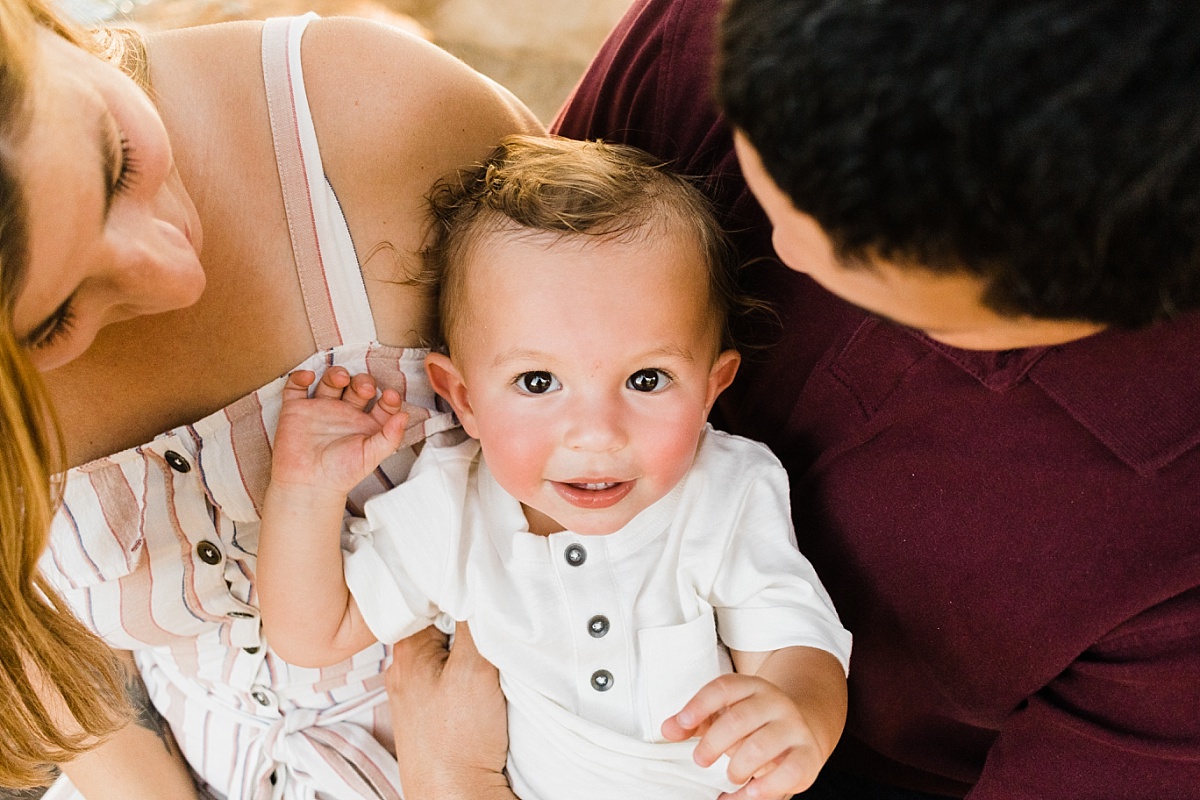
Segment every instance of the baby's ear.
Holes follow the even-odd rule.
[[[450,358],[442,353],[432,352],[427,355],[425,361],[426,372],[435,391],[451,405],[468,435],[478,439],[477,428],[469,398],[467,387],[458,369]]]
[[[740,354],[735,350],[730,349],[720,353],[714,363],[710,371],[707,396],[707,406],[710,411],[717,398],[733,381],[740,364]]]

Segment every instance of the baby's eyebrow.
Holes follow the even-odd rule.
[[[652,366],[656,360],[681,360],[693,363],[697,360],[695,354],[690,350],[677,345],[668,345],[661,347],[653,348],[638,355],[630,360],[643,363],[647,366]],[[512,362],[532,362],[547,363],[553,361],[555,357],[549,353],[531,348],[512,348],[497,355],[493,363],[493,367],[500,367]]]
[[[649,361],[660,358],[685,360],[689,362],[693,362],[697,359],[692,351],[676,345],[670,345],[650,350],[642,355],[640,359]]]
[[[549,354],[541,351],[525,348],[513,348],[502,352],[497,355],[493,362],[493,367],[498,367],[511,362],[518,361],[547,361],[551,358]]]

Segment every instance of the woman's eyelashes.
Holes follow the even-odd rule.
[[[529,395],[542,395],[562,389],[562,384],[553,373],[546,371],[529,371],[517,375],[512,383],[521,393]],[[628,377],[625,384],[626,388],[639,393],[654,393],[663,391],[673,382],[672,376],[664,370],[656,368],[647,368],[636,371]]]
[[[119,141],[120,157],[117,173],[110,192],[114,196],[118,196],[129,190],[137,175],[138,170],[134,152],[126,136],[122,134]]]
[[[108,177],[108,184],[106,188],[106,203],[110,206],[115,198],[127,192],[133,184],[138,174],[138,164],[135,149],[110,113],[106,123],[102,124],[102,133]]]
[[[70,333],[76,321],[73,297],[71,297],[58,308],[53,315],[45,324],[44,329],[28,346],[34,350],[45,350],[60,342]]]

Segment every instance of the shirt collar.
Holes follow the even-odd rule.
[[[1172,321],[1137,330],[1109,330],[1063,345],[1003,351],[966,351],[938,343],[917,332],[911,333],[995,392],[1004,392],[1027,377],[1123,462],[1143,476],[1151,476],[1200,443],[1200,311]]]
[[[998,351],[980,351],[955,348],[931,339],[922,332],[908,331],[970,374],[988,389],[998,392],[1004,392],[1025,378],[1026,374],[1048,353],[1050,347],[1039,347]]]
[[[1145,476],[1152,475],[1200,443],[1200,312],[1193,312],[1173,321],[1134,331],[1109,330],[1081,340],[1053,348],[1028,372],[1031,379],[1132,469]]]

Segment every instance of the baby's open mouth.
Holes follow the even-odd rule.
[[[601,509],[614,505],[628,495],[637,481],[574,481],[552,482],[559,495],[570,503],[581,508]]]

